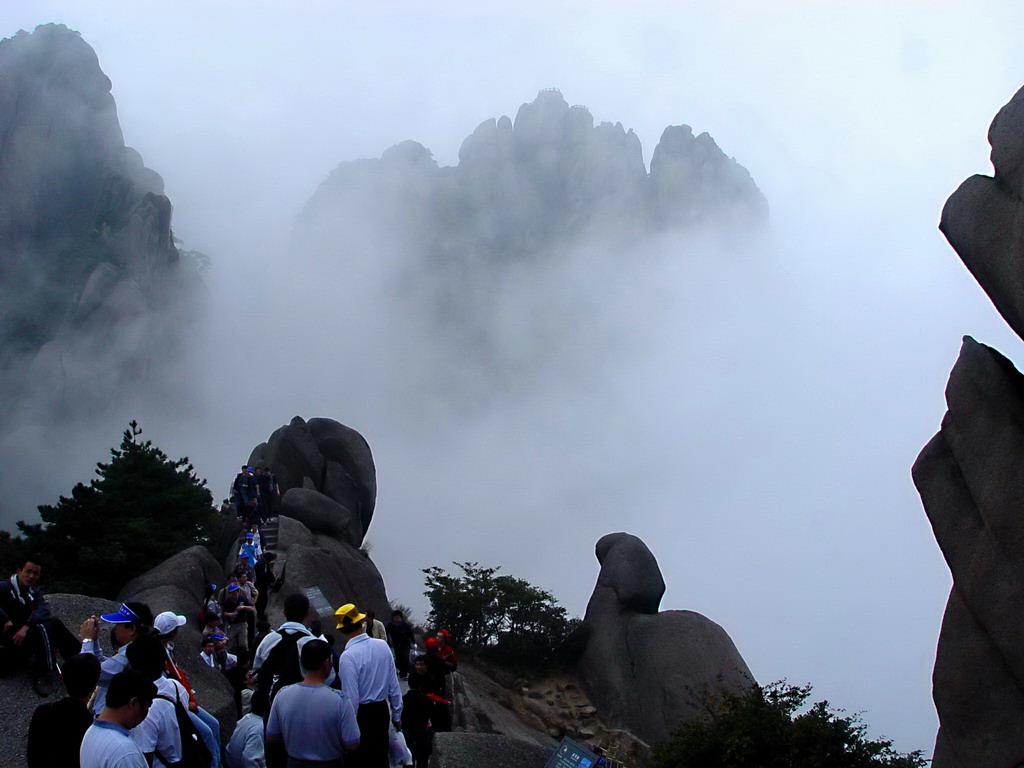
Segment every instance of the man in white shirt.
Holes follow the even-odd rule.
[[[403,703],[393,655],[386,641],[370,637],[364,633],[366,616],[358,610],[354,604],[347,604],[336,610],[337,628],[348,638],[340,660],[341,687],[357,708],[357,720],[361,734],[359,749],[353,754],[349,764],[362,768],[386,768],[389,764],[389,720],[397,730],[401,730],[401,715]]]
[[[153,766],[167,766],[181,761],[183,756],[181,738],[174,702],[181,704],[187,711],[189,694],[179,682],[163,676],[166,657],[162,644],[157,637],[149,636],[135,640],[128,649],[127,655],[131,668],[155,683],[157,695],[145,720],[131,733],[131,737]]]
[[[264,732],[265,732],[264,711],[259,701],[253,701],[251,711],[244,715],[238,722],[227,746],[225,764],[226,768],[266,768]]]
[[[129,670],[115,675],[108,686],[106,706],[84,735],[79,755],[81,768],[148,768],[148,764],[140,749],[131,739],[129,733],[147,717],[153,699],[156,695],[156,686],[139,673]]]

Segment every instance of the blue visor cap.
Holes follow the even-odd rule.
[[[240,588],[238,584],[230,584],[227,588],[228,593],[236,591]]]
[[[209,639],[216,640],[214,641],[226,640],[228,636],[218,633],[217,634],[211,635]]]
[[[138,616],[129,608],[125,604],[121,604],[117,612],[108,614],[103,614],[100,618],[104,621],[110,623],[125,623],[140,624],[142,623]]]

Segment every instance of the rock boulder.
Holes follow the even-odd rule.
[[[284,494],[281,504],[282,514],[300,522],[312,533],[330,536],[357,549],[361,543],[364,534],[358,515],[320,492],[301,488],[293,488]]]
[[[966,336],[946,389],[947,410],[939,431],[922,451],[913,468],[913,477],[938,543],[951,571],[953,584],[942,623],[933,675],[933,695],[940,725],[933,756],[933,768],[994,768],[1024,763],[1024,630],[1015,618],[1024,612],[1024,520],[1020,513],[1024,484],[1024,378],[1008,359],[992,349]],[[940,229],[1011,327],[1024,339],[1024,174],[1024,89],[998,113],[989,131],[995,177],[972,176],[945,203]]]
[[[249,464],[255,466],[269,466],[276,475],[282,494],[287,495],[293,488],[315,491],[345,509],[344,520],[332,535],[343,536],[357,548],[371,523],[376,497],[376,477],[372,454],[366,441],[358,432],[332,419],[314,418],[307,422],[297,415],[290,423],[276,430],[266,443],[259,444],[250,455]],[[321,515],[326,507],[325,501],[316,501],[314,515]],[[285,515],[303,519],[294,506]],[[354,514],[358,530],[350,528],[348,520]],[[318,523],[312,523],[311,528],[318,529]],[[310,503],[311,496],[304,499]]]
[[[700,693],[724,686],[740,688],[751,683],[754,679],[731,639],[719,625],[692,611],[657,611],[665,586],[654,555],[638,537],[618,532],[601,538],[595,550],[602,567],[583,622],[589,634],[579,669],[579,677],[589,697],[607,721],[617,722],[650,744],[666,738],[675,726],[698,715]]]

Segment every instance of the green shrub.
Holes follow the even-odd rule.
[[[38,507],[43,523],[30,524],[19,520],[20,536],[0,535],[0,556],[11,568],[20,555],[35,554],[43,559],[46,592],[72,592],[114,598],[127,581],[189,546],[208,543],[217,519],[205,481],[197,478],[187,458],[171,460],[150,442],[137,440],[142,431],[134,420],[124,434],[119,448],[112,449],[110,462],[97,464],[96,476],[88,485],[79,482],[68,497],[61,496],[57,504]]]
[[[810,696],[811,686],[792,686],[782,680],[763,686],[755,684],[741,691],[722,690],[702,697],[704,715],[682,726],[665,742],[655,748],[650,768],[875,768],[883,765],[892,768],[918,768],[926,764],[919,751],[903,754],[894,751],[890,740],[868,738],[866,727],[857,715],[847,716],[831,709],[827,700],[803,708]]]

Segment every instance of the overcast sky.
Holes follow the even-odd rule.
[[[374,448],[380,480],[379,508],[369,538],[392,597],[423,612],[419,568],[461,559],[499,565],[556,593],[573,613],[582,613],[598,570],[592,546],[602,533],[623,529],[644,537],[660,561],[668,587],[663,607],[695,609],[725,626],[758,679],[810,682],[835,705],[864,713],[873,733],[894,738],[899,749],[931,749],[936,722],[929,674],[950,579],[910,479],[909,466],[940,423],[945,380],[966,332],[1022,362],[1024,351],[935,228],[944,200],[968,174],[990,172],[986,131],[994,114],[1024,82],[1020,3],[740,2],[435,3],[243,2],[108,3],[14,0],[0,10],[0,36],[55,20],[81,32],[111,79],[125,138],[165,180],[178,237],[213,256],[217,327],[195,345],[206,349],[211,416],[182,426],[153,414],[142,426],[169,454],[190,454],[219,496],[252,446],[294,415],[334,417],[361,430]],[[639,134],[647,161],[665,125],[684,123],[709,134],[751,172],[771,205],[772,233],[754,253],[682,253],[608,298],[613,311],[634,315],[628,348],[594,380],[549,375],[543,389],[472,415],[419,418],[398,387],[380,394],[403,360],[339,372],[337,360],[394,355],[384,318],[366,307],[364,331],[339,331],[331,360],[294,354],[279,335],[265,353],[288,369],[238,383],[228,372],[239,366],[224,342],[270,325],[261,297],[288,289],[260,282],[289,262],[283,239],[296,213],[338,161],[374,156],[404,138],[420,141],[441,164],[455,164],[461,142],[483,119],[509,114],[549,85],[602,120],[619,121]],[[72,466],[83,479],[133,414],[124,414]],[[304,315],[299,307],[281,326],[300,334]],[[639,311],[656,284],[661,309]],[[602,269],[595,269],[594,296],[602,297]]]

